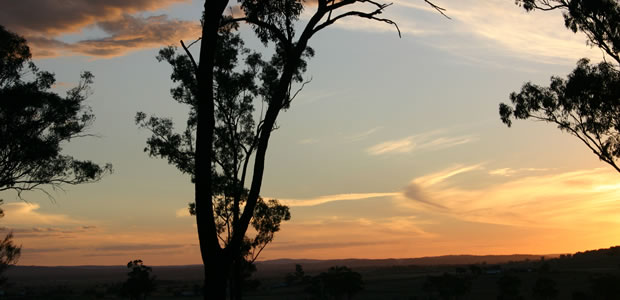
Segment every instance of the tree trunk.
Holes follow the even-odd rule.
[[[204,6],[204,16],[198,72],[197,76],[198,86],[195,164],[195,190],[196,218],[200,249],[205,270],[204,299],[226,300],[226,289],[230,263],[226,258],[219,244],[213,210],[212,170],[213,150],[213,133],[215,125],[213,85],[213,74],[215,51],[218,40],[218,31],[222,14],[228,3],[228,0],[206,0]]]
[[[230,265],[226,261],[226,259],[218,259],[220,255],[211,255],[209,261],[205,263],[204,300],[223,300],[227,299],[227,290]]]

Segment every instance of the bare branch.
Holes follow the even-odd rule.
[[[428,0],[424,0],[425,2],[431,6],[436,10],[442,15],[448,19],[452,19],[450,17],[445,14],[446,9],[435,4]]]
[[[386,7],[392,5],[392,3],[389,4],[377,4],[378,8],[372,12],[350,11],[339,15],[331,19],[327,20],[321,24],[315,27],[311,34],[313,34],[328,26],[332,24],[338,20],[346,17],[355,16],[369,19],[386,23],[394,26],[397,30],[400,38],[401,36],[401,32],[397,24],[393,21],[389,19],[385,18],[379,18],[375,15],[381,14]],[[374,2],[368,1],[369,2],[374,4]],[[332,5],[331,7],[336,5]]]
[[[182,39],[180,42],[183,48],[190,59],[194,68],[194,70],[197,77],[199,68],[193,56],[190,52],[188,48],[190,47],[186,47]],[[193,45],[196,41],[195,41],[189,46]]]

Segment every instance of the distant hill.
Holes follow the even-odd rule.
[[[312,273],[325,271],[332,266],[347,266],[353,269],[416,265],[423,266],[452,265],[463,265],[483,263],[492,264],[499,264],[511,261],[539,260],[542,255],[488,255],[484,256],[466,255],[450,255],[444,256],[400,259],[349,259],[327,260],[297,259],[284,259],[270,260],[257,262],[257,277],[270,277],[295,271],[295,264],[301,264],[307,272]],[[125,280],[128,272],[126,266],[61,266],[53,267],[31,266],[17,266],[10,268],[5,275],[12,281],[39,285],[55,285],[64,283],[89,282],[117,282]],[[160,280],[202,281],[203,276],[202,265],[188,265],[186,266],[153,266],[153,273]],[[543,255],[547,258],[557,257],[560,255]]]
[[[559,254],[538,255],[532,255],[517,254],[513,255],[486,255],[482,256],[474,255],[450,255],[430,257],[395,259],[348,259],[326,260],[296,259],[281,259],[262,261],[256,263],[259,272],[258,276],[265,275],[267,276],[273,273],[294,272],[296,263],[302,265],[306,272],[319,272],[327,270],[330,266],[347,266],[354,269],[400,266],[444,266],[453,265],[490,264],[501,264],[510,262],[530,260],[540,260],[542,256],[546,259],[556,258],[560,256]]]

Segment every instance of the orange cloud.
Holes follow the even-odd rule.
[[[619,222],[617,216],[620,206],[615,200],[620,198],[620,189],[617,189],[617,174],[606,169],[598,169],[526,176],[496,184],[491,183],[481,188],[468,188],[452,184],[449,179],[455,175],[480,169],[479,165],[443,171],[415,179],[404,190],[403,196],[399,200],[401,204],[412,208],[446,215],[467,221],[515,226],[543,228],[584,228],[596,229],[605,224],[617,226]],[[503,169],[498,169],[490,173],[505,173]]]
[[[39,35],[56,36],[62,34],[79,32],[83,28],[98,22],[103,22],[116,20],[124,14],[130,14],[145,11],[150,11],[166,7],[174,3],[189,2],[188,0],[87,0],[67,1],[47,0],[22,0],[13,2],[9,5],[4,5],[0,13],[0,18],[4,26],[21,34],[29,36],[34,34]]]
[[[84,40],[74,43],[65,43],[56,39],[41,37],[30,37],[28,40],[35,56],[40,57],[47,57],[65,54],[78,54],[99,57],[111,57],[123,55],[129,52],[146,48],[154,48],[166,45],[176,44],[182,39],[193,39],[199,36],[200,30],[198,22],[177,20],[172,20],[164,15],[145,17],[140,17],[128,15],[123,15],[119,20],[97,23],[97,26],[110,36],[98,39]]]
[[[58,1],[46,0],[28,0],[13,3],[0,11],[0,18],[8,29],[25,36],[35,57],[50,57],[64,55],[82,55],[98,57],[112,57],[122,55],[132,51],[147,48],[154,48],[177,43],[182,39],[196,39],[199,35],[199,22],[171,19],[164,15],[144,17],[138,13],[163,8],[175,3],[188,2],[184,0],[159,0],[107,1],[101,0],[85,1],[73,1],[60,5]],[[63,42],[60,38],[63,34],[78,33],[87,28],[99,28],[107,35],[100,38],[83,40],[73,43]]]

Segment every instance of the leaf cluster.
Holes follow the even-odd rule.
[[[617,0],[517,0],[516,3],[528,10],[562,10],[566,27],[574,32],[584,32],[590,45],[599,47],[605,54],[614,59],[616,63],[604,61],[598,64],[591,64],[587,58],[579,60],[575,69],[564,79],[553,76],[549,87],[543,87],[529,82],[523,85],[520,92],[509,95],[513,106],[501,103],[499,109],[501,120],[510,127],[513,119],[532,119],[556,124],[560,129],[577,137],[602,160],[620,172],[617,162],[620,157],[620,71],[618,67],[620,63],[620,6]]]
[[[77,160],[71,156],[61,154],[62,144],[74,138],[86,136],[85,131],[95,119],[92,111],[83,103],[89,95],[94,76],[89,72],[82,72],[80,82],[63,97],[52,91],[55,80],[53,73],[41,71],[30,61],[30,51],[24,39],[0,27],[0,78],[0,190],[16,190],[20,195],[23,191],[42,189],[40,185],[51,185],[56,188],[62,184],[80,184],[99,180],[104,174],[113,171],[110,164],[101,166],[90,161]],[[29,75],[33,79],[25,80],[24,75]],[[31,73],[26,74],[25,69]]]
[[[528,11],[537,10],[562,10],[565,24],[566,27],[574,32],[584,32],[588,38],[588,42],[593,46],[599,47],[608,55],[612,57],[617,63],[620,63],[620,6],[617,0],[517,0],[516,3]]]
[[[128,279],[123,284],[121,290],[122,294],[127,295],[132,299],[144,299],[155,289],[155,276],[151,276],[152,268],[144,265],[143,261],[138,259],[139,260],[134,260],[127,263],[127,267],[131,271],[127,273]]]
[[[250,157],[256,148],[262,124],[262,111],[257,123],[256,118],[255,105],[266,100],[274,87],[271,83],[277,80],[278,69],[282,59],[277,55],[269,62],[264,61],[261,55],[246,48],[240,36],[232,31],[232,27],[220,29],[215,60],[213,85],[215,126],[213,132],[212,188],[214,192],[212,200],[217,233],[221,244],[226,245],[231,241],[239,211],[245,206],[248,194],[244,184]],[[172,66],[171,80],[178,84],[170,90],[175,101],[189,106],[190,110],[185,130],[179,133],[174,130],[174,123],[171,119],[147,115],[141,112],[137,113],[135,120],[140,127],[148,129],[152,134],[148,139],[145,150],[149,155],[166,159],[183,173],[191,175],[193,182],[195,169],[195,142],[197,119],[197,112],[198,85],[195,66],[188,55],[181,53],[174,47],[168,47],[160,50],[157,60],[166,62]],[[278,231],[281,222],[291,219],[288,207],[273,199],[266,201],[260,197],[255,207],[251,224],[256,233],[253,238],[245,237],[243,243],[243,257],[250,261],[254,261],[267,244],[272,241],[274,233]],[[191,215],[195,214],[195,203],[190,203],[189,210]]]
[[[519,93],[511,92],[510,99],[513,106],[502,103],[500,107],[500,115],[503,122],[510,127],[512,123],[512,118],[521,119],[530,119],[554,123],[561,129],[577,137],[583,142],[603,161],[613,166],[618,170],[617,162],[620,157],[620,74],[613,65],[604,62],[597,65],[591,65],[587,59],[583,59],[578,62],[577,67],[565,80],[559,77],[552,77],[549,87],[545,87],[530,83],[525,83]]]
[[[346,297],[349,299],[364,289],[364,283],[361,274],[345,266],[335,266],[329,268],[327,272],[323,272],[316,276],[311,278],[311,283],[307,290],[307,291],[321,299],[332,299],[328,297],[339,299]]]

